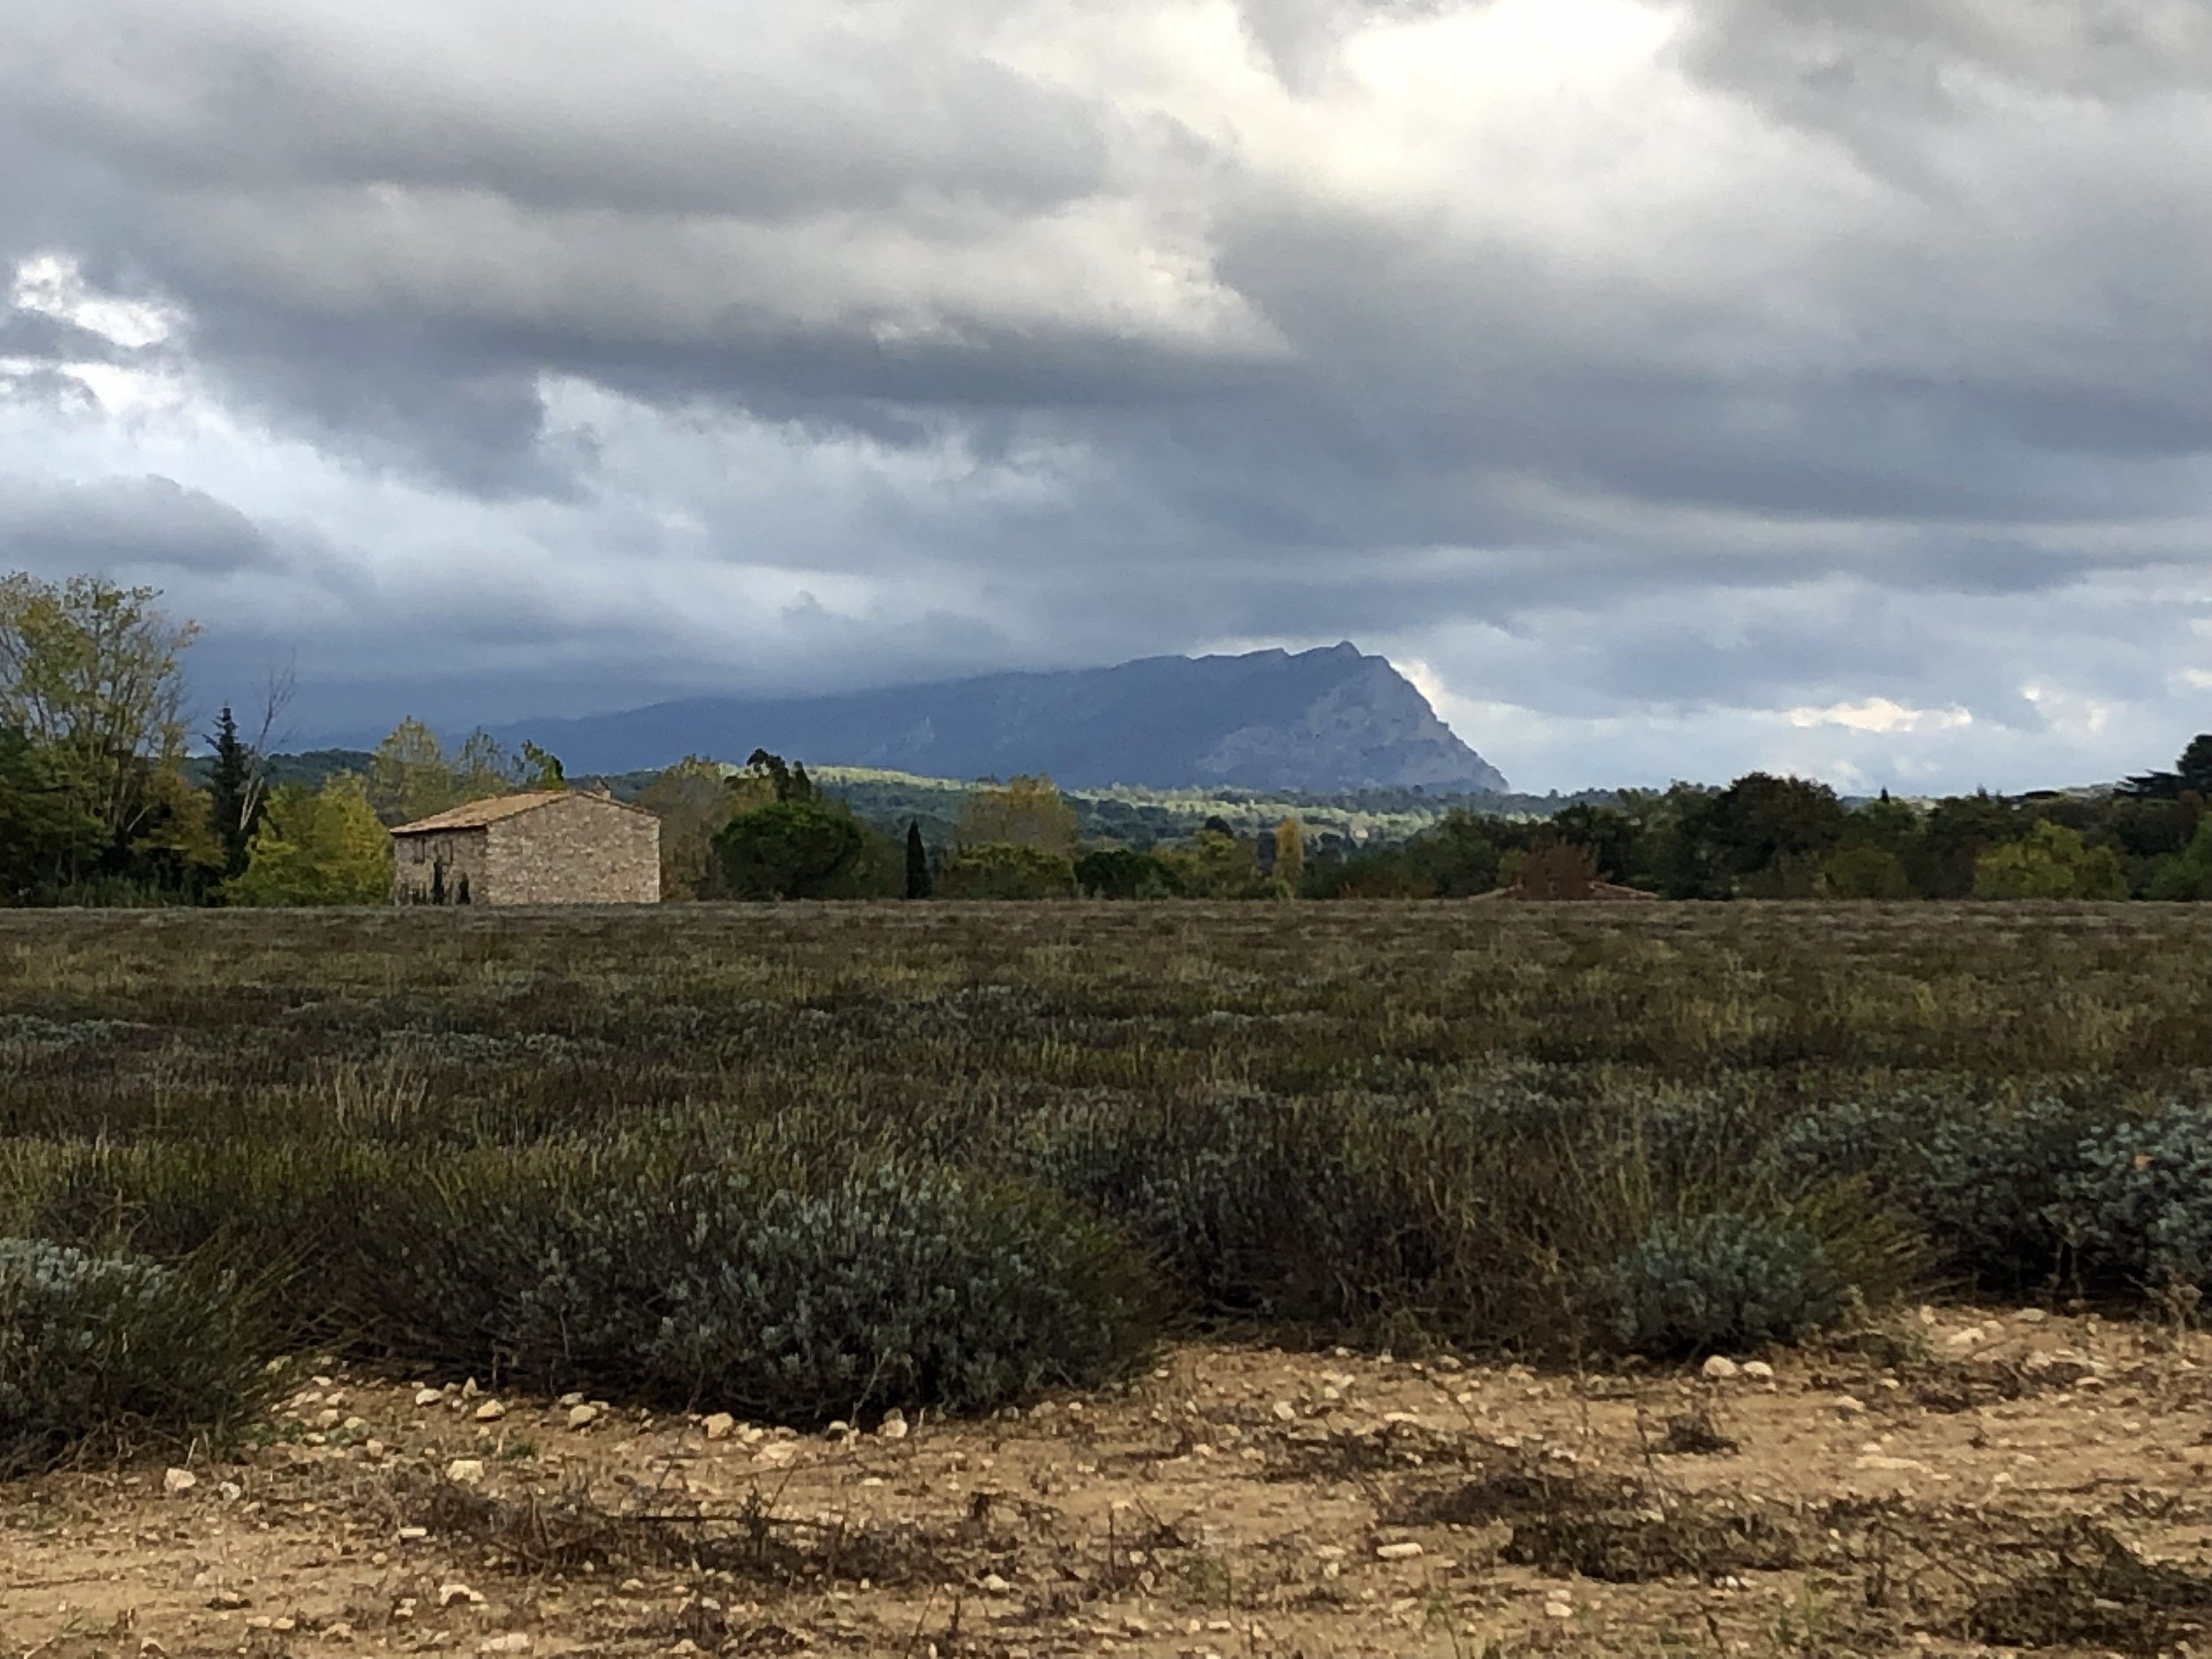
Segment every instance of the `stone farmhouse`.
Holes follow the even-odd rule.
[[[659,901],[659,823],[653,813],[599,793],[551,790],[519,793],[473,802],[392,830],[395,902],[506,905],[651,903]]]

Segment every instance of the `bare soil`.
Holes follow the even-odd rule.
[[[1184,1346],[1125,1393],[1053,1401],[1012,1418],[808,1437],[615,1408],[572,1429],[573,1405],[469,1392],[462,1379],[380,1380],[309,1373],[244,1462],[191,1464],[189,1487],[161,1467],[64,1474],[0,1489],[0,1655],[147,1656],[419,1653],[1043,1656],[1595,1655],[2202,1651],[2212,1638],[2212,1342],[2158,1325],[1947,1309],[1844,1345],[1771,1355],[1772,1378],[1668,1370],[1586,1375],[1224,1346]]]

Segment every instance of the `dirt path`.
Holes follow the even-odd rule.
[[[64,1475],[0,1489],[0,1653],[7,1656],[747,1654],[1245,1656],[1954,1652],[1999,1645],[2078,1652],[2202,1650],[2212,1620],[2212,1344],[2141,1325],[1951,1312],[1855,1349],[1775,1356],[1772,1376],[1581,1376],[1215,1346],[1183,1348],[1126,1395],[1056,1401],[1017,1419],[801,1438],[724,1422],[476,1395],[443,1377],[403,1388],[327,1372],[302,1386],[245,1462],[187,1471]]]

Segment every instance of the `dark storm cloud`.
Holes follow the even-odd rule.
[[[0,565],[59,575],[75,571],[117,569],[220,574],[276,565],[280,556],[269,538],[242,513],[204,494],[159,477],[70,483],[0,475]]]
[[[251,629],[307,617],[350,708],[402,678],[520,714],[719,684],[768,690],[1104,658],[1243,639],[1402,641],[1468,695],[1565,711],[1954,700],[2008,721],[2055,659],[2097,681],[2082,697],[2148,697],[2190,662],[2211,512],[2212,15],[2194,0],[2022,7],[2006,0],[1702,0],[1663,14],[1613,0],[1247,0],[1236,15],[1170,0],[1074,9],[1029,0],[811,8],[404,0],[369,10],[292,0],[16,0],[0,52],[0,259],[64,257],[94,290],[174,313],[156,347],[125,346],[74,301],[0,311],[0,389],[56,399],[74,363],[144,373],[220,413],[220,489],[35,519],[42,558],[161,544],[180,571],[290,570]],[[98,443],[69,423],[29,434],[70,476],[133,471],[128,428]],[[2160,605],[2162,659],[2106,648]],[[252,524],[310,525],[287,564]],[[1510,685],[1462,638],[1486,628],[1513,664]]]

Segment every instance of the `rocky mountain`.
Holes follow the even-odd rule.
[[[1293,654],[1277,649],[1231,656],[1151,658],[1097,670],[996,674],[939,684],[796,699],[693,698],[603,716],[523,721],[494,732],[511,745],[528,738],[560,755],[572,773],[612,773],[666,765],[690,753],[740,762],[757,746],[813,764],[863,765],[953,779],[1042,772],[1067,787],[1230,787],[1316,791],[1420,787],[1431,791],[1504,792],[1505,778],[1449,730],[1416,688],[1384,659],[1346,644]]]

